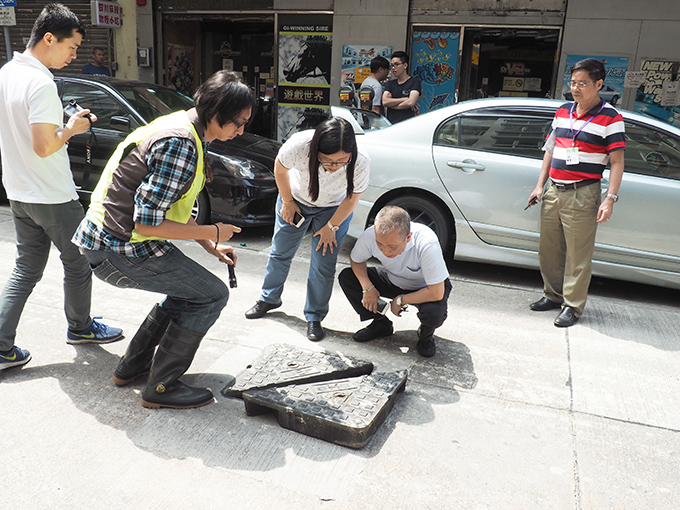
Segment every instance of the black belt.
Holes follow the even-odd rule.
[[[551,179],[552,184],[556,189],[560,191],[564,191],[574,189],[576,189],[596,183],[600,182],[600,179],[587,179],[568,184],[555,182],[555,181]]]

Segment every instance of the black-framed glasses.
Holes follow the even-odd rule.
[[[405,63],[403,62],[399,62],[397,63],[392,63],[390,64],[391,68],[394,68],[399,66]]]
[[[348,159],[343,161],[323,161],[319,159],[319,164],[325,168],[325,169],[334,168],[332,169],[337,169],[342,167],[350,163],[351,162],[351,158]]]
[[[246,125],[250,119],[248,119],[243,122],[238,122],[238,121],[234,119],[230,119],[230,123],[231,122],[235,125],[237,129],[239,129]]]

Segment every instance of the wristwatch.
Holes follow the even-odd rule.
[[[617,194],[607,193],[606,196],[606,198],[611,198],[615,204],[619,199],[619,198]]]
[[[339,230],[339,226],[336,226],[332,225],[330,221],[327,224],[331,231],[335,232]]]

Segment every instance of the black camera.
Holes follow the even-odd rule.
[[[84,110],[83,109],[83,108],[79,106],[75,100],[76,99],[71,99],[68,103],[64,108],[64,112],[70,117]],[[85,117],[89,119],[91,119],[90,115],[88,113]]]

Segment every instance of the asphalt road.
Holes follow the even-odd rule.
[[[272,229],[250,229],[233,239],[239,253],[238,283],[224,312],[203,342],[185,380],[213,388],[217,402],[203,408],[184,411],[143,409],[140,402],[141,383],[117,389],[110,377],[128,341],[99,346],[66,345],[59,256],[53,251],[44,277],[29,300],[18,332],[17,345],[30,350],[34,358],[25,368],[0,371],[0,435],[5,439],[0,474],[4,489],[2,508],[99,509],[240,509],[244,508],[311,509],[674,509],[680,507],[680,335],[678,331],[678,291],[595,278],[585,315],[572,329],[554,328],[554,312],[531,312],[527,305],[540,295],[541,281],[538,272],[481,264],[453,263],[449,318],[437,332],[437,356],[423,360],[415,351],[417,320],[413,311],[395,322],[395,336],[358,345],[350,337],[361,325],[336,284],[325,326],[329,336],[317,345],[308,341],[302,312],[309,247],[299,251],[285,289],[282,307],[261,320],[247,321],[242,314],[258,299]],[[242,401],[218,394],[225,383],[274,343],[353,356],[373,362],[378,371],[408,370],[408,383],[391,413],[365,448],[354,450],[281,428],[273,415],[247,417]],[[116,289],[95,279],[92,312],[110,324],[123,327],[129,339],[159,296],[139,291]],[[14,239],[9,208],[0,205],[0,284],[13,267]],[[227,271],[192,242],[177,245],[227,280]],[[342,248],[339,269],[347,265],[348,243]]]

